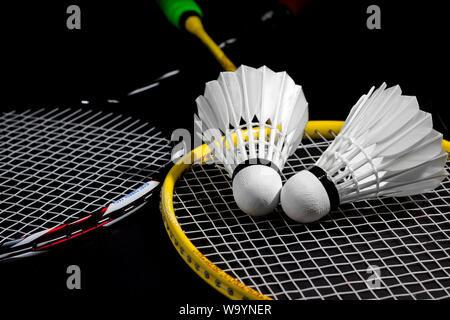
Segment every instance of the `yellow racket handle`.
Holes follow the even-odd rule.
[[[164,14],[171,23],[178,28],[184,29],[197,37],[210,51],[216,59],[226,71],[234,71],[237,70],[235,66],[220,48],[207,33],[204,28],[201,19],[203,15],[202,11],[198,5],[194,0],[157,0],[157,2]]]
[[[185,24],[185,29],[189,32],[194,35],[201,40],[203,44],[207,47],[219,63],[220,63],[224,70],[229,71],[235,71],[236,67],[225,54],[221,49],[208,34],[205,30],[201,20],[198,16],[194,15],[187,18]]]

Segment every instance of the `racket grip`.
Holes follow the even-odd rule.
[[[184,28],[183,22],[182,18],[189,15],[193,15],[201,17],[204,16],[200,8],[194,0],[156,0],[159,6],[167,18],[175,27],[180,28]]]
[[[202,42],[210,51],[216,59],[226,71],[235,71],[236,67],[229,59],[222,50],[207,33],[204,29],[201,19],[202,15],[203,15],[201,10],[194,0],[157,0],[157,2],[169,21],[178,28],[184,29],[199,38]]]

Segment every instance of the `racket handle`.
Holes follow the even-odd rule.
[[[194,35],[207,47],[216,59],[226,71],[235,71],[236,67],[208,34],[205,30],[202,23],[201,18],[203,14],[196,2],[192,0],[157,0],[160,7],[169,21],[178,28],[182,28]]]
[[[197,16],[194,15],[187,18],[185,24],[185,29],[189,32],[194,35],[201,40],[203,44],[207,47],[219,63],[220,63],[224,70],[229,71],[235,71],[236,67],[225,54],[221,49],[213,40],[207,33],[204,29],[201,19]]]

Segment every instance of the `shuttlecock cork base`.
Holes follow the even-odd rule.
[[[326,172],[318,166],[313,166],[305,170],[303,170],[287,181],[281,192],[281,202],[283,210],[288,217],[298,222],[307,223],[318,220],[327,214],[332,210],[336,209],[339,204],[339,195],[335,185],[328,177]]]
[[[261,165],[250,165],[242,168],[234,177],[232,181],[233,196],[237,204],[242,211],[252,216],[261,216],[266,215],[273,211],[279,203],[280,193],[282,186],[282,181],[278,172],[269,166]]]

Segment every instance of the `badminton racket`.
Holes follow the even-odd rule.
[[[234,201],[231,185],[225,170],[207,163],[209,148],[204,145],[194,150],[170,170],[161,189],[161,206],[162,216],[168,236],[180,255],[196,274],[221,293],[232,299],[438,299],[450,297],[450,181],[448,176],[437,189],[420,195],[394,198],[382,198],[342,205],[322,220],[311,224],[300,224],[290,220],[279,209],[267,217],[251,217],[240,211]],[[300,170],[313,164],[336,136],[343,125],[342,121],[310,121],[306,127],[302,145],[286,163],[282,176],[284,181]],[[444,140],[443,148],[450,152],[450,143]],[[449,160],[445,168],[449,170]]]
[[[97,229],[107,227],[143,207],[164,177],[164,168],[170,163],[172,149],[169,141],[158,129],[146,122],[128,116],[84,108],[74,109],[67,108],[16,110],[4,112],[0,115],[0,130],[2,138],[0,153],[0,260],[5,259],[22,257],[42,252]]]
[[[3,112],[0,119],[0,131],[2,135],[2,148],[0,152],[0,188],[2,196],[0,200],[0,260],[27,256],[42,252],[99,228],[108,226],[143,207],[164,177],[171,159],[172,148],[169,141],[162,132],[146,122],[116,114],[82,108],[78,109],[31,109],[24,111]],[[208,47],[226,70],[234,70],[234,66],[204,30],[200,19],[201,11],[193,1],[160,1],[161,7],[174,24],[178,25],[180,21]],[[133,95],[148,88],[142,88],[128,94]]]

